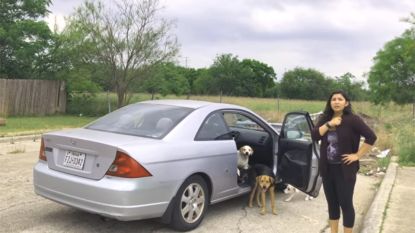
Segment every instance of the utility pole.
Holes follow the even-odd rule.
[[[186,55],[185,60],[185,67],[187,71],[188,65],[188,58]],[[187,95],[187,99],[190,99],[191,89],[189,89]]]

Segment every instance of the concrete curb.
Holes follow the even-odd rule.
[[[363,221],[362,228],[360,233],[380,233],[381,228],[382,226],[387,204],[394,184],[396,179],[397,170],[398,164],[394,161],[398,160],[396,156],[392,157],[385,175],[374,199]]]
[[[17,136],[6,137],[0,138],[0,143],[8,143],[13,144],[14,142],[27,141],[35,141],[40,139],[41,138],[41,134],[32,134],[34,135]]]

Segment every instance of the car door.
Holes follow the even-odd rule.
[[[319,174],[318,162],[319,158],[319,145],[311,139],[311,131],[314,125],[308,113],[306,112],[291,112],[286,115],[282,126],[278,143],[278,174],[282,181],[289,184],[310,195],[315,197],[318,195],[321,185],[321,178]]]

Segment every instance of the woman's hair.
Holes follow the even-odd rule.
[[[344,114],[346,115],[353,114],[352,105],[350,99],[346,93],[344,91],[340,90],[336,90],[331,93],[330,96],[327,101],[326,104],[325,108],[321,117],[320,120],[329,121],[333,117],[334,113],[333,109],[331,107],[331,100],[333,96],[333,95],[338,94],[342,95],[348,103],[348,105],[344,108],[343,113]]]

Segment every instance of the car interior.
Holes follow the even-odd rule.
[[[274,143],[270,133],[265,130],[262,126],[258,125],[255,121],[251,119],[246,116],[239,113],[225,112],[224,117],[226,123],[231,131],[235,141],[238,149],[245,145],[249,145],[254,151],[253,156],[251,156],[249,160],[249,164],[251,168],[256,164],[262,164],[267,166],[273,168],[274,164],[273,155],[273,149]],[[249,181],[252,182],[254,179],[254,177],[248,177]],[[250,170],[247,174],[254,175]]]

